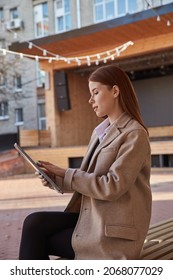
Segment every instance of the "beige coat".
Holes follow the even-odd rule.
[[[108,133],[92,155],[94,147],[98,139],[94,131],[91,138],[87,152],[84,158],[80,169],[68,169],[63,182],[57,178],[57,183],[61,184],[64,191],[75,191],[65,211],[80,212],[78,222],[75,228],[72,239],[72,245],[75,252],[75,259],[138,259],[140,254],[149,225],[151,213],[151,193],[149,180],[150,178],[150,148],[148,136],[145,130],[140,124],[124,113],[112,126]]]

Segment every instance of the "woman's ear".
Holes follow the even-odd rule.
[[[113,86],[113,91],[115,99],[117,96],[118,98],[118,96],[120,92],[119,87],[116,85]]]

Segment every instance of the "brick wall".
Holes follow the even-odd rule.
[[[23,174],[24,172],[24,161],[22,157],[18,155],[17,151],[13,150],[9,150],[11,151],[8,151],[0,153],[0,178],[3,178],[9,176]]]

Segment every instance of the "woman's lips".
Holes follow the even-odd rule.
[[[99,108],[96,106],[94,106],[93,109],[95,111]]]

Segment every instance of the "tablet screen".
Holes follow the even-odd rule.
[[[14,146],[17,151],[29,162],[31,166],[43,176],[49,183],[53,188],[59,192],[63,193],[61,189],[57,186],[49,176],[37,165],[30,157],[16,142],[14,145]]]

